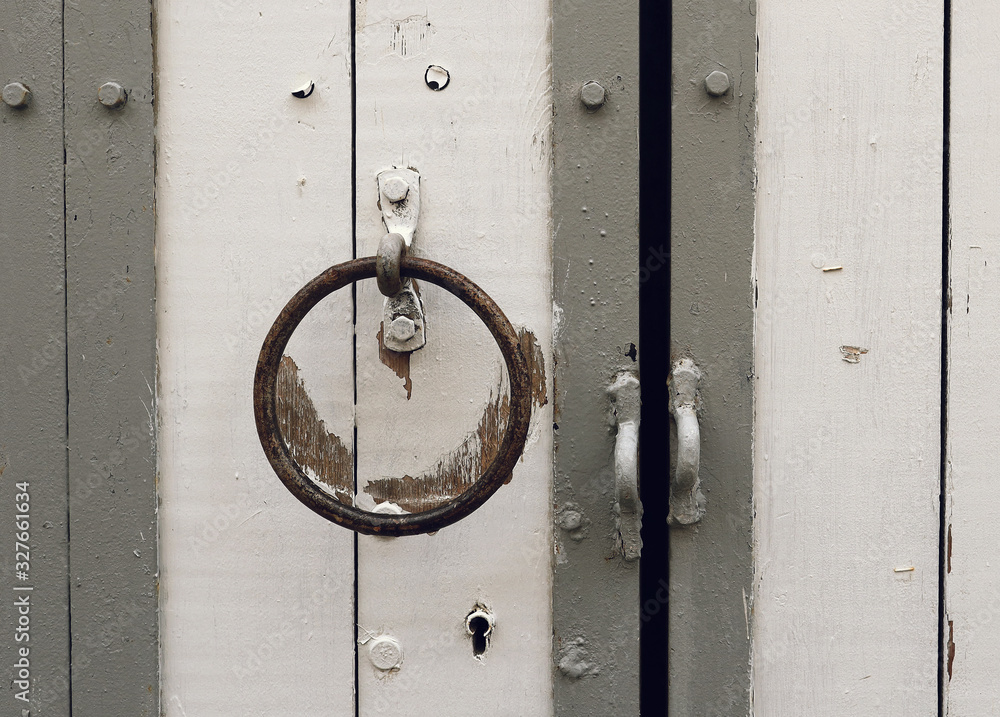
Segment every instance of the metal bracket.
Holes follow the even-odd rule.
[[[386,170],[378,173],[379,201],[383,222],[387,232],[402,235],[406,249],[411,246],[419,215],[420,198],[419,175],[416,171],[404,168]],[[410,279],[404,279],[400,291],[394,295],[386,298],[383,305],[383,343],[387,349],[402,353],[414,352],[426,344],[425,320],[422,302]]]
[[[615,510],[617,526],[617,547],[626,561],[634,561],[640,557],[642,542],[640,534],[643,509],[639,496],[638,481],[638,458],[640,407],[640,397],[639,380],[629,372],[620,373],[608,390],[612,400],[618,429],[615,444]]]
[[[670,397],[669,410],[675,421],[677,432],[677,461],[675,475],[670,487],[670,504],[667,522],[686,525],[697,522],[703,517],[705,510],[705,499],[700,489],[700,429],[697,410],[699,400],[698,387],[702,374],[691,359],[685,358],[674,363],[668,382]]]
[[[377,176],[379,192],[379,203],[385,228],[388,233],[397,233],[402,236],[408,249],[411,245],[419,216],[420,198],[419,175],[416,171],[408,169],[391,169],[380,172]]]

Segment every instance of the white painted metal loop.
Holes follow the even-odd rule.
[[[615,491],[616,497],[615,510],[617,527],[616,542],[620,553],[628,561],[638,560],[642,546],[641,532],[642,505],[639,497],[638,480],[638,449],[639,443],[640,393],[639,380],[630,372],[622,372],[608,390],[614,403],[618,429],[615,445]]]
[[[697,414],[698,390],[701,373],[692,360],[685,358],[674,363],[668,382],[670,394],[669,409],[674,418],[677,431],[677,463],[670,489],[670,503],[668,522],[675,524],[691,524],[699,521],[705,513],[705,499],[700,489],[700,428]]]

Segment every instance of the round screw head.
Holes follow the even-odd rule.
[[[397,342],[405,342],[412,338],[416,332],[415,322],[407,316],[397,316],[391,323],[389,329],[389,334],[392,339]]]
[[[588,81],[581,87],[581,100],[586,107],[591,110],[599,109],[605,103],[606,97],[606,92],[604,87],[596,81]]]
[[[731,86],[730,77],[724,72],[716,70],[712,72],[706,77],[705,82],[706,91],[711,95],[717,97],[722,96],[728,92]]]
[[[2,98],[4,103],[13,108],[24,108],[29,104],[31,97],[31,92],[27,86],[19,82],[13,82],[6,85],[2,91]]]
[[[391,177],[384,182],[382,189],[383,193],[388,200],[393,203],[397,203],[403,201],[407,196],[409,189],[408,183],[402,177]]]
[[[127,100],[127,94],[125,89],[119,84],[115,82],[106,82],[99,87],[98,94],[98,99],[101,104],[108,108],[115,109],[122,107]]]
[[[395,639],[389,636],[380,636],[371,640],[369,647],[369,657],[373,665],[378,669],[384,671],[388,671],[397,669],[401,666],[403,655],[401,644]]]

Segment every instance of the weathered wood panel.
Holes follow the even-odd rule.
[[[359,714],[461,714],[501,708],[505,714],[540,715],[551,714],[551,408],[549,383],[542,380],[551,346],[549,179],[551,112],[548,3],[508,5],[376,1],[357,4],[357,252],[372,256],[384,231],[378,206],[377,172],[393,167],[412,167],[421,174],[421,206],[413,253],[447,264],[482,286],[515,325],[531,332],[546,359],[537,364],[539,387],[529,445],[510,482],[469,518],[434,535],[392,539],[359,537]],[[420,496],[433,485],[445,498],[462,489],[461,478],[477,478],[479,456],[490,453],[490,442],[477,438],[477,426],[488,424],[503,386],[499,350],[473,313],[437,287],[419,283],[427,318],[427,346],[409,356],[408,367],[380,361],[381,296],[373,280],[357,286],[357,456],[359,489],[369,497],[393,486],[396,502],[420,510]],[[401,669],[387,675],[368,661],[370,634],[395,636],[405,652]],[[480,604],[494,613],[497,627],[482,660],[476,658],[465,619]],[[450,72],[449,85],[435,92],[425,82],[425,70],[433,63]],[[397,481],[404,475],[419,477],[412,483]]]
[[[995,116],[1000,79],[997,75],[996,39],[1000,24],[1000,7],[989,1],[958,0],[952,3],[950,206],[951,237],[948,388],[947,489],[945,548],[946,619],[943,626],[945,646],[943,673],[946,689],[946,713],[952,717],[970,717],[994,712],[1000,700],[1000,582],[993,565],[1000,539],[996,513],[1000,495],[996,472],[1000,441],[997,430],[1000,401],[998,334],[1000,327],[1000,291],[997,268],[1000,263],[1000,195],[994,174],[1000,155]]]
[[[258,444],[251,402],[252,381],[260,344],[280,308],[304,283],[330,265],[352,257],[350,14],[344,4],[271,6],[167,0],[158,4],[157,310],[159,339],[159,435],[163,704],[167,715],[354,714],[354,542],[351,533],[330,525],[297,502],[273,474]],[[315,471],[325,467],[352,473],[353,397],[352,301],[347,290],[318,305],[293,338],[282,373],[282,430],[304,465]],[[316,86],[312,96],[299,100],[290,93],[310,79]]]
[[[64,4],[65,65],[66,243],[70,556],[70,587],[72,639],[72,709],[78,714],[155,716],[159,713],[155,461],[155,341],[153,251],[153,113],[151,7],[149,0],[133,0],[126,3],[86,2]],[[119,83],[129,95],[124,107],[112,108],[99,102],[99,88],[107,82]]]
[[[0,103],[0,305],[0,443],[0,524],[4,530],[0,560],[0,590],[4,596],[0,619],[2,625],[0,707],[5,714],[20,714],[29,708],[39,714],[69,715],[68,533],[67,516],[65,300],[62,44],[62,1],[26,4],[0,3],[0,83],[21,82],[31,90],[30,105],[20,110]],[[26,521],[28,556],[18,556],[17,537]],[[20,498],[22,483],[27,482],[29,499]],[[15,603],[27,599],[29,605],[15,607]],[[28,521],[14,519],[27,513]],[[18,509],[27,501],[28,512]]]
[[[555,715],[612,714],[623,717],[639,714],[639,562],[625,560],[615,541],[620,536],[615,508],[615,421],[608,389],[620,371],[637,373],[645,355],[639,339],[638,127],[639,123],[638,2],[602,3],[553,2],[553,300],[558,321],[554,349],[554,476],[553,509],[556,553],[552,602]],[[604,104],[591,110],[581,100],[582,85],[593,80],[606,90]],[[652,565],[663,565],[662,556],[654,556]]]
[[[701,481],[706,500],[706,514],[697,524],[672,526],[670,535],[669,654],[670,715],[700,714],[741,717],[750,711],[750,638],[746,603],[753,590],[752,520],[753,320],[751,269],[754,236],[755,22],[753,4],[721,0],[708,3],[676,0],[673,18],[672,166],[670,268],[671,275],[670,358],[691,357],[701,370]],[[709,95],[705,79],[713,72],[725,73],[731,87],[719,96]],[[663,261],[663,249],[643,257],[643,267],[652,274]],[[654,617],[660,605],[657,600],[643,604],[643,620]]]
[[[863,2],[820,4],[779,1],[758,4],[759,39],[757,188],[755,509],[756,579],[753,607],[754,709],[760,715],[937,715],[938,569],[940,423],[943,2]]]

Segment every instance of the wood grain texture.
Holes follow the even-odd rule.
[[[939,1],[806,4],[782,0],[758,4],[759,58],[758,150],[757,154],[755,522],[756,578],[753,607],[754,709],[761,715],[936,715],[940,418],[943,3]],[[868,349],[856,363],[845,361],[841,345]]]
[[[1000,142],[996,130],[997,91],[1000,87],[996,57],[996,39],[1000,24],[1000,8],[994,3],[970,0],[952,2],[952,23],[950,212],[951,232],[948,408],[946,540],[945,663],[942,667],[946,688],[946,713],[951,717],[968,717],[994,712],[1000,699],[1000,580],[994,567],[1000,532],[996,519],[1000,488],[996,480],[997,455],[1000,450],[997,428],[1000,399],[998,331],[1000,327],[1000,290],[997,268],[1000,263],[1000,194],[993,174],[1000,158]]]
[[[265,459],[257,439],[251,400],[253,373],[263,338],[281,307],[304,283],[330,265],[351,258],[351,184],[350,13],[343,3],[259,7],[225,1],[166,0],[157,4],[158,92],[157,310],[159,341],[159,447],[163,709],[171,717],[200,714],[224,716],[354,714],[353,537],[306,510],[278,481]],[[318,422],[349,450],[353,441],[353,359],[350,290],[321,301],[293,337],[287,352],[298,367],[287,400],[306,397],[293,412],[299,424],[288,440],[308,439]],[[290,93],[311,79],[316,86],[310,98],[296,99]],[[354,463],[349,455],[315,453],[336,466]]]
[[[0,3],[0,82],[19,81],[31,88],[32,100],[28,108],[19,111],[0,103],[0,307],[0,469],[0,523],[4,546],[0,554],[0,591],[5,596],[0,607],[0,662],[0,712],[19,716],[25,708],[39,714],[66,717],[70,714],[66,430],[65,282],[62,45],[62,2],[47,1],[28,4]],[[30,568],[27,581],[15,578],[15,547],[18,483],[30,483]],[[13,592],[13,587],[31,587],[29,632],[16,633],[20,616],[14,602],[27,591]],[[31,687],[16,683],[22,647],[27,647]],[[15,635],[28,635],[28,641],[15,642]]]
[[[65,112],[66,310],[67,318],[70,557],[70,601],[72,637],[72,706],[74,714],[153,717],[159,714],[155,438],[154,386],[156,381],[153,251],[153,113],[151,7],[149,0],[133,0],[121,3],[93,2],[64,4]],[[98,87],[112,80],[127,89],[128,101],[121,109],[109,109],[98,102]]]
[[[481,286],[495,300],[515,326],[530,329],[547,355],[551,344],[549,180],[551,110],[547,3],[473,6],[453,0],[433,3],[374,1],[357,4],[357,252],[372,256],[384,232],[378,205],[377,172],[393,167],[412,167],[421,174],[421,208],[412,252],[451,266]],[[533,432],[512,481],[469,517],[435,535],[393,539],[359,536],[359,714],[551,714],[551,624],[549,602],[551,579],[551,405],[535,408]],[[421,282],[427,325],[427,345],[409,358],[410,396],[394,370],[379,360],[382,298],[372,280],[357,286],[358,474],[361,492],[370,481],[426,474],[477,430],[501,383],[501,358],[490,336],[469,309],[437,287]],[[382,674],[368,661],[368,634],[389,633],[401,642],[405,656],[399,672]],[[464,620],[481,603],[496,615],[496,629],[483,660],[476,660]],[[435,92],[424,83],[425,69],[433,63],[448,69],[451,78],[447,88]]]

